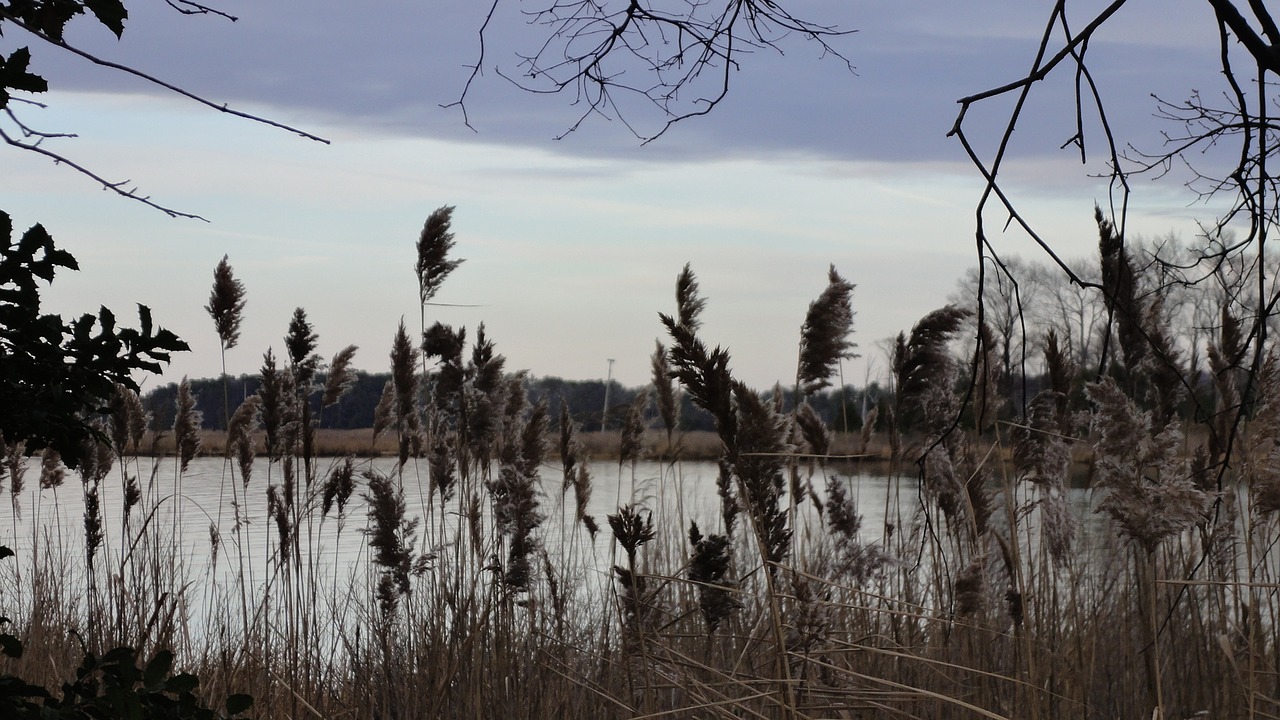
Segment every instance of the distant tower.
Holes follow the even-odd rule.
[[[608,412],[610,406],[609,402],[612,379],[612,370],[615,359],[609,357],[608,362],[608,371],[605,390],[604,408],[602,414],[601,431],[606,430]]]

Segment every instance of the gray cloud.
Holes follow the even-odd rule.
[[[911,162],[964,159],[958,143],[945,137],[955,117],[957,97],[1016,78],[1030,64],[1046,10],[1038,4],[1007,0],[980,6],[932,0],[908,3],[810,1],[797,9],[857,32],[832,41],[858,68],[852,74],[838,60],[821,58],[816,44],[788,37],[779,44],[785,54],[764,50],[743,56],[730,96],[714,114],[679,125],[660,141],[643,148],[622,123],[593,117],[567,139],[554,142],[582,110],[568,93],[550,96],[524,93],[498,74],[519,74],[519,54],[536,48],[546,29],[525,24],[516,3],[506,3],[491,28],[483,74],[472,87],[467,109],[476,133],[464,126],[460,109],[440,107],[458,98],[479,48],[477,35],[487,3],[427,3],[404,0],[364,4],[324,0],[261,2],[228,0],[219,5],[241,19],[234,23],[211,17],[182,17],[160,4],[135,4],[122,43],[88,20],[77,20],[70,38],[107,58],[134,66],[215,100],[287,115],[292,121],[346,124],[370,132],[547,148],[564,154],[659,161],[674,158],[799,154],[836,159]],[[1178,0],[1152,10],[1125,12],[1091,50],[1112,120],[1124,139],[1141,144],[1158,136],[1150,93],[1175,99],[1216,84],[1213,27],[1196,19],[1202,3]],[[1018,151],[1035,155],[1050,154],[1073,133],[1070,72],[1037,90],[1019,132]],[[153,92],[154,87],[89,65],[46,47],[35,60],[57,89]],[[998,100],[974,112],[968,129],[990,146],[1006,118],[1008,104]],[[651,109],[632,108],[627,117],[643,132],[652,132],[664,119]],[[4,43],[24,42],[15,34]]]

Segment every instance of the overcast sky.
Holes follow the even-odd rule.
[[[123,318],[136,301],[152,307],[157,321],[191,343],[160,382],[219,373],[220,359],[212,322],[204,311],[216,263],[226,253],[249,294],[241,345],[227,355],[230,373],[254,373],[269,345],[278,351],[294,307],[307,309],[325,356],[356,343],[358,367],[383,372],[397,323],[418,324],[414,244],[425,217],[439,205],[453,204],[458,255],[467,259],[435,300],[461,306],[432,308],[430,320],[486,328],[514,369],[578,379],[603,378],[613,357],[615,378],[631,386],[646,382],[660,312],[672,312],[674,277],[690,261],[708,299],[705,339],[729,346],[738,376],[756,387],[794,379],[796,343],[807,305],[824,288],[829,263],[855,283],[856,339],[864,358],[846,365],[845,380],[857,384],[884,371],[880,342],[943,303],[974,258],[974,207],[983,185],[949,131],[961,97],[1017,78],[1030,64],[1051,3],[1004,0],[979,3],[815,0],[790,4],[797,14],[857,32],[830,40],[855,70],[798,37],[743,57],[726,100],[709,115],[684,121],[647,145],[615,118],[588,117],[578,131],[556,141],[583,113],[572,95],[531,95],[503,78],[520,75],[519,54],[534,51],[547,33],[518,15],[532,3],[505,3],[491,25],[483,70],[468,98],[469,129],[455,106],[476,56],[484,2],[218,1],[238,21],[178,15],[162,3],[134,3],[122,42],[87,19],[74,21],[69,38],[107,59],[128,64],[200,95],[325,136],[329,146],[212,111],[142,81],[97,67],[13,30],[0,38],[0,51],[31,44],[35,69],[51,80],[46,109],[20,105],[23,120],[40,130],[79,134],[47,146],[115,180],[127,179],[156,201],[209,219],[177,220],[104,191],[93,182],[31,153],[4,150],[9,177],[2,206],[20,228],[41,221],[83,268],[60,277],[47,295],[47,309],[69,314],[107,305]],[[1156,151],[1162,128],[1151,95],[1182,101],[1193,89],[1217,96],[1216,33],[1206,3],[1193,0],[1132,1],[1089,49],[1119,140]],[[1037,88],[1014,140],[1006,170],[1011,189],[1039,230],[1067,257],[1088,257],[1095,245],[1092,206],[1107,203],[1103,145],[1091,124],[1088,163],[1062,145],[1074,132],[1069,71]],[[1138,180],[1129,228],[1135,233],[1194,235],[1196,221],[1214,217],[1175,182]],[[1010,105],[997,100],[973,111],[966,123],[982,152],[994,147]],[[662,126],[662,115],[635,105],[626,118],[642,135]],[[1011,232],[993,238],[1003,250],[1036,257],[1027,237]],[[1071,4],[1078,27],[1099,2]]]

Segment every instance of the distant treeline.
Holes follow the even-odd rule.
[[[531,404],[546,398],[555,426],[562,403],[566,404],[573,419],[586,431],[600,431],[603,422],[608,429],[618,429],[631,405],[643,387],[627,388],[615,381],[592,380],[578,381],[552,377],[525,379]],[[313,396],[313,411],[319,419],[318,427],[334,429],[360,429],[372,427],[375,409],[390,377],[389,373],[372,374],[360,372],[353,387],[337,404],[320,411],[318,393]],[[259,391],[260,378],[252,375],[242,375],[219,378],[190,380],[205,429],[225,429],[226,408],[233,413],[240,402]],[[841,389],[832,388],[808,397],[807,401],[830,426],[838,431],[860,429],[863,409],[872,407],[885,395],[875,383],[863,390],[848,385]],[[143,397],[144,405],[153,416],[153,427],[162,430],[173,425],[178,384],[171,383],[153,389]],[[680,429],[684,431],[714,431],[712,420],[707,413],[693,405],[686,395],[681,397]],[[317,383],[323,387],[323,374]],[[650,408],[650,416],[656,416],[656,411]]]

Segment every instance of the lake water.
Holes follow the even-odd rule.
[[[246,489],[236,489],[245,523],[236,533],[232,471],[221,458],[197,458],[181,478],[176,477],[175,461],[143,459],[128,472],[140,478],[144,498],[139,508],[155,508],[151,518],[135,508],[127,534],[134,539],[145,521],[163,545],[171,542],[181,550],[181,575],[191,583],[188,613],[201,626],[201,617],[225,607],[241,577],[241,555],[250,598],[270,594],[281,576],[275,525],[268,513],[267,487],[282,482],[281,465],[258,460]],[[656,527],[684,537],[692,520],[706,533],[719,531],[720,515],[714,462],[687,462],[677,465],[646,462],[621,467],[615,462],[592,462],[593,491],[587,510],[603,529],[593,539],[576,523],[573,491],[562,493],[561,469],[549,465],[543,468],[540,507],[546,518],[538,533],[554,565],[586,567],[603,583],[609,582],[613,540],[605,517],[632,499],[654,512]],[[0,501],[0,543],[14,548],[19,557],[0,564],[8,588],[16,588],[19,607],[29,603],[14,575],[43,558],[64,569],[66,577],[84,579],[83,487],[78,474],[67,473],[65,484],[56,489],[38,490],[38,461],[27,472],[26,487],[13,503]],[[304,565],[313,568],[321,585],[340,589],[329,596],[368,606],[372,575],[364,530],[367,526],[363,469],[392,475],[397,470],[394,459],[356,460],[357,487],[343,517],[319,515],[319,486],[339,460],[317,459],[316,487],[298,489],[316,510],[300,530]],[[853,472],[838,473],[863,520],[861,532],[864,543],[882,541],[887,523],[904,529],[918,506],[918,488],[914,477],[896,479]],[[417,531],[421,550],[438,549],[438,539],[449,542],[450,532],[440,533],[441,520],[454,530],[461,519],[456,502],[441,509],[426,484],[426,466],[410,462],[402,476],[407,515],[423,519]],[[94,563],[100,573],[116,574],[130,547],[122,519],[122,477],[117,467],[100,486],[105,543]],[[811,478],[815,490],[825,498],[826,476],[820,473]],[[1077,490],[1074,502],[1083,509],[1088,507],[1088,496]],[[484,502],[484,524],[488,528],[489,508]]]

